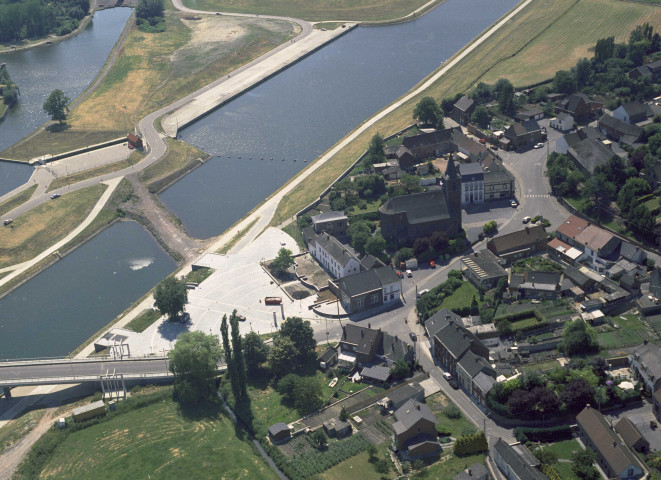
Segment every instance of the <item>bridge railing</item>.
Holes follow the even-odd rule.
[[[151,361],[166,360],[170,359],[166,356],[158,356],[145,354],[138,356],[126,356],[122,357],[112,356],[100,356],[84,358],[62,357],[47,357],[28,359],[14,359],[0,360],[0,367],[10,366],[25,365],[50,364],[88,363],[132,361],[142,361],[146,360]]]
[[[48,377],[39,377],[15,379],[0,381],[0,387],[5,386],[17,387],[23,385],[56,384],[64,384],[90,382],[97,382],[101,380],[102,375],[95,375],[66,376]],[[145,379],[164,378],[174,376],[169,372],[141,373],[123,374],[123,380]]]

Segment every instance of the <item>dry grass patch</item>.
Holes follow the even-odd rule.
[[[65,236],[74,228],[82,222],[92,209],[107,187],[106,185],[97,185],[64,195],[55,201],[51,201],[44,203],[25,214],[15,219],[11,226],[0,229],[0,268],[29,260]]]

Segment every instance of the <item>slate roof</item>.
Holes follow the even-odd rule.
[[[453,130],[461,132],[461,128],[450,128],[444,130],[427,133],[423,133],[418,135],[403,138],[402,145],[410,150],[418,148],[442,143],[452,141]]]
[[[572,266],[567,266],[564,270],[564,276],[572,281],[576,285],[582,288],[582,289],[586,286],[593,281],[589,277],[585,275],[576,268]]]
[[[527,450],[526,446],[520,445],[516,445],[517,449],[515,449],[500,438],[493,447],[498,454],[510,467],[517,475],[520,478],[528,480],[548,480],[548,478],[538,470],[531,465],[527,456],[522,451]],[[533,455],[528,451],[529,456]]]
[[[356,345],[355,350],[356,353],[367,355],[372,351],[372,346],[379,341],[379,335],[380,331],[355,325],[350,323],[344,326],[341,341],[349,344]]]
[[[495,377],[495,371],[488,362],[488,361],[481,357],[468,350],[459,361],[459,365],[464,369],[471,379],[475,377],[479,373],[486,369],[489,371],[493,372]]]
[[[387,266],[376,268],[372,270],[379,280],[382,286],[385,285],[398,282],[399,280],[396,273],[392,268]]]
[[[370,254],[367,254],[360,262],[363,268],[367,270],[375,268],[384,267],[385,265],[382,261],[375,257]]]
[[[450,353],[454,358],[459,359],[469,350],[472,342],[481,343],[481,341],[472,333],[462,326],[451,322],[436,333],[435,337]]]
[[[270,435],[274,437],[278,435],[280,433],[284,431],[289,432],[290,430],[289,426],[286,423],[280,422],[269,427],[268,431]]]
[[[494,253],[499,254],[520,250],[525,248],[532,244],[546,240],[546,231],[542,225],[527,227],[519,231],[507,234],[497,236],[489,240],[489,246],[491,250],[495,249]]]
[[[649,290],[650,294],[658,298],[661,298],[661,269],[657,266],[650,274]]]
[[[454,107],[464,112],[470,109],[474,104],[475,103],[473,99],[468,97],[464,95],[454,104]]]
[[[317,361],[320,362],[324,362],[328,363],[333,357],[337,355],[337,352],[335,348],[329,347],[323,354],[318,357]]]
[[[341,291],[345,292],[350,298],[358,295],[382,289],[382,284],[375,270],[367,270],[365,271],[343,277],[337,280],[336,283]]]
[[[380,213],[392,215],[405,212],[409,224],[416,224],[449,219],[453,217],[449,207],[443,190],[432,190],[430,191],[408,195],[399,196],[390,198],[379,209]],[[452,164],[448,163],[448,168]]]
[[[470,182],[479,181],[483,180],[483,173],[482,166],[478,163],[464,163],[459,165],[459,170],[461,177],[462,182]]]
[[[556,115],[558,121],[564,121],[569,118],[571,118],[573,121],[573,117],[569,114],[565,112],[560,112],[560,113]]]
[[[424,392],[424,388],[418,383],[409,383],[401,387],[395,389],[388,393],[388,397],[394,404],[398,404],[404,401],[411,399],[416,395],[420,395],[420,392]]]
[[[511,138],[513,132],[516,137],[532,132],[542,130],[536,120],[531,119],[520,123],[516,123],[507,128],[505,134]]]
[[[615,431],[619,434],[628,446],[633,449],[636,449],[636,444],[638,444],[641,440],[649,446],[649,443],[645,437],[641,433],[635,425],[626,417],[622,417],[614,426]]]
[[[490,376],[483,372],[479,372],[473,379],[473,383],[479,388],[482,393],[486,395],[491,389],[496,381],[492,376]]]
[[[441,309],[428,319],[425,322],[424,326],[431,341],[438,331],[448,324],[452,320],[457,324],[463,326],[463,323],[460,316],[449,310],[445,309]]]
[[[620,106],[624,109],[631,119],[636,119],[637,117],[646,118],[653,115],[653,113],[649,105],[638,101],[634,101]]]
[[[620,141],[627,144],[630,144],[638,141],[645,131],[640,127],[620,120],[605,113],[598,121],[598,125],[607,127],[616,131],[621,136]]]
[[[556,230],[556,232],[560,233],[565,236],[573,239],[589,225],[587,221],[581,218],[574,215],[570,215]]]
[[[591,440],[598,453],[610,467],[610,469],[618,475],[631,465],[635,466],[645,471],[639,461],[629,448],[625,446],[613,430],[611,430],[610,425],[600,412],[595,409],[588,406],[579,413],[576,418],[577,422]]]
[[[620,246],[619,253],[620,256],[627,260],[632,261],[632,259],[640,253],[641,249],[638,247],[626,241],[622,241]],[[645,253],[644,257],[648,256]]]
[[[483,463],[476,462],[465,470],[456,475],[452,480],[473,480],[481,477],[490,478],[488,475],[488,471]],[[470,474],[467,472],[470,471]]]
[[[393,425],[393,429],[397,435],[401,435],[407,431],[422,419],[432,422],[434,425],[438,422],[428,406],[412,399],[410,399],[396,411],[394,414],[397,421]]]
[[[316,235],[311,239],[315,242],[329,254],[339,265],[344,266],[352,259],[359,261],[352,252],[352,247],[343,244],[333,236],[324,232],[323,234]]]
[[[569,147],[568,152],[584,169],[591,173],[593,173],[596,167],[606,165],[614,153],[599,140],[590,138],[587,138]]]
[[[558,284],[560,277],[559,273],[552,272],[534,271],[527,271],[523,273],[525,281],[531,283],[534,287],[538,287],[542,285],[550,285],[554,286]]]
[[[342,212],[336,211],[329,211],[327,212],[323,212],[315,216],[311,217],[311,219],[314,224],[318,223],[322,223],[332,221],[340,220],[349,218]]]
[[[593,101],[584,94],[580,93],[574,93],[560,102],[560,106],[564,109],[570,112],[575,112],[577,107],[582,103],[580,102],[589,103]]]
[[[658,379],[661,379],[661,347],[650,343],[636,347],[634,354],[637,358],[639,363],[643,366],[645,371],[655,384]]]
[[[360,375],[365,378],[370,378],[382,382],[386,382],[390,375],[390,369],[384,366],[380,365],[376,365],[374,366],[366,367],[362,370]]]
[[[408,356],[412,361],[413,349],[409,344],[397,336],[393,336],[385,333],[383,336],[381,347],[376,353],[383,356],[393,363],[402,360],[406,360]]]

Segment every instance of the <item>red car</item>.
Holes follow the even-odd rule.
[[[434,261],[433,260],[429,262],[429,264],[430,268],[434,269],[435,267],[436,266]]]
[[[403,279],[404,277],[404,276],[403,272],[399,271],[396,272],[396,273],[398,277],[398,278]]]

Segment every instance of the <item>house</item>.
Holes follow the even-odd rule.
[[[574,120],[573,116],[565,112],[560,112],[557,116],[550,119],[549,124],[550,127],[563,132],[568,131],[572,129],[574,124]]]
[[[586,220],[571,214],[556,230],[557,238],[571,246],[576,246],[574,238],[590,224]]]
[[[323,423],[323,428],[326,432],[327,435],[331,438],[343,438],[352,434],[352,428],[351,424],[347,421],[340,420],[339,418],[334,418]]]
[[[657,60],[657,61],[646,64],[635,68],[628,73],[629,77],[636,79],[642,77],[661,78],[661,60]]]
[[[529,106],[529,107],[522,111],[516,114],[514,118],[517,122],[525,122],[529,120],[540,120],[544,118],[544,111],[541,109],[533,106]]]
[[[142,138],[136,135],[132,134],[127,134],[127,139],[128,145],[133,147],[134,148],[141,148],[143,147],[143,143]]]
[[[394,409],[398,409],[408,401],[411,400],[419,402],[424,402],[425,395],[424,392],[424,388],[418,383],[408,383],[389,391],[388,396],[384,397],[383,401]]]
[[[638,347],[629,355],[630,367],[636,378],[641,381],[649,392],[654,392],[661,387],[661,347],[650,343],[646,343]]]
[[[642,453],[646,453],[649,451],[650,445],[649,441],[645,438],[634,424],[626,417],[622,417],[614,426],[615,431],[619,434],[629,448]]]
[[[555,148],[557,153],[567,154],[570,147],[574,147],[581,141],[587,139],[592,139],[602,141],[607,139],[606,135],[604,134],[598,129],[594,127],[585,127],[574,132],[566,134],[556,140]]]
[[[637,101],[634,101],[620,106],[611,113],[613,113],[613,117],[621,121],[632,124],[643,122],[654,115],[652,108],[648,104]]]
[[[574,93],[559,102],[556,106],[556,113],[566,113],[572,115],[577,122],[582,122],[601,112],[603,105],[601,102],[594,101],[582,93]]]
[[[488,471],[483,463],[476,462],[455,476],[454,475],[453,480],[490,480],[490,476]]]
[[[385,386],[389,383],[390,379],[390,369],[384,366],[380,365],[373,365],[375,366],[366,367],[362,369],[360,375],[365,382],[381,386]]]
[[[464,326],[460,316],[449,310],[445,309],[441,309],[431,317],[425,321],[424,325],[428,338],[432,341],[437,332],[452,321],[456,324]]]
[[[317,362],[318,362],[321,369],[324,370],[336,364],[338,360],[338,352],[335,348],[329,347],[322,355],[317,358]]]
[[[590,292],[594,290],[596,283],[594,279],[588,276],[583,273],[578,269],[571,265],[565,267],[563,274],[564,278],[568,279],[575,285],[585,292]]]
[[[291,434],[289,426],[286,423],[280,422],[269,427],[268,432],[272,443],[278,443],[286,441],[291,438]]]
[[[601,132],[606,135],[611,140],[628,145],[632,145],[640,141],[644,134],[644,129],[638,126],[630,124],[605,113],[598,121],[598,126]]]
[[[402,145],[396,150],[395,157],[397,161],[399,168],[403,171],[412,171],[418,162],[417,158],[413,154],[408,148]]]
[[[361,270],[360,262],[350,246],[344,245],[333,236],[327,233],[316,234],[311,227],[305,227],[302,232],[310,253],[333,278],[340,278],[360,272]]]
[[[388,334],[384,334],[382,340],[381,345],[376,354],[385,362],[388,367],[399,361],[403,361],[409,364],[413,364],[415,360],[415,349],[409,344],[405,342],[396,335],[394,336]]]
[[[433,339],[434,343],[434,356],[438,358],[444,369],[454,375],[457,375],[457,366],[459,362],[466,353],[470,351],[478,357],[488,359],[489,355],[489,349],[472,333],[462,326],[450,321],[450,323],[437,332]]]
[[[653,411],[654,415],[657,420],[657,421],[661,422],[661,387],[655,390],[652,397],[653,401]]]
[[[348,217],[343,212],[335,211],[331,211],[327,212],[323,212],[317,215],[311,217],[312,225],[316,234],[327,233],[337,237],[345,234],[348,227]]]
[[[470,118],[476,107],[476,104],[474,100],[464,95],[454,104],[450,116],[451,118],[461,125],[468,125],[470,122]]]
[[[603,271],[605,268],[605,263],[602,259],[609,256],[619,247],[621,240],[609,232],[594,225],[589,225],[577,234],[574,240],[578,248],[583,250],[588,261],[592,263],[592,268],[597,271]]]
[[[482,164],[484,183],[484,199],[488,201],[514,197],[514,177],[503,165],[501,160],[488,151],[477,160]]]
[[[461,202],[462,206],[467,204],[480,203],[484,203],[484,177],[482,167],[479,163],[465,163],[459,165],[459,171],[461,179]]]
[[[340,300],[344,309],[348,312],[354,314],[387,304],[394,304],[400,301],[401,293],[401,280],[391,267],[381,267],[345,276],[336,280],[329,280],[329,288]]]
[[[603,142],[596,139],[587,138],[576,143],[573,147],[569,147],[566,153],[569,158],[573,161],[577,168],[586,174],[592,174],[597,166],[605,166],[614,154]]]
[[[556,237],[548,242],[548,254],[553,260],[566,263],[570,265],[576,265],[577,259],[583,256],[583,251],[569,245]]]
[[[502,148],[507,149],[515,149],[530,147],[537,143],[544,141],[547,135],[542,130],[536,120],[528,120],[521,123],[516,123],[507,127],[504,133],[504,137],[500,141]]]
[[[519,259],[531,256],[546,250],[548,244],[546,231],[541,224],[536,226],[527,226],[522,230],[508,234],[500,235],[493,238],[487,243],[487,248],[497,256],[509,263]]]
[[[368,270],[372,269],[379,268],[386,266],[381,260],[375,257],[370,254],[366,254],[360,261],[361,269],[364,270]]]
[[[522,444],[518,443],[511,445],[499,438],[492,450],[492,457],[498,468],[503,474],[507,480],[548,480],[548,477],[538,470],[540,463],[532,453]]]
[[[461,230],[461,178],[452,158],[448,161],[443,188],[420,193],[389,198],[379,209],[380,224],[383,237],[387,240],[395,241],[399,246],[411,244],[419,237],[429,237],[436,231],[446,232],[449,237],[457,235]]]
[[[553,299],[557,298],[561,295],[560,286],[560,274],[553,272],[527,271],[519,274],[512,274],[510,278],[509,285],[510,293],[520,298]]]
[[[500,264],[497,257],[490,250],[483,250],[476,252],[473,255],[461,258],[462,272],[466,278],[478,288],[482,288],[486,290],[495,287],[501,278],[507,278],[507,273]]]
[[[486,405],[486,396],[480,387],[474,384],[474,380],[478,374],[483,374],[493,379],[492,386],[496,378],[496,371],[491,365],[485,357],[476,354],[469,349],[460,359],[457,364],[456,371],[457,378],[460,384],[471,397],[477,400],[477,404]]]
[[[393,425],[395,437],[395,443],[398,451],[405,453],[412,458],[420,458],[438,454],[441,448],[437,440],[436,429],[435,429],[437,421],[434,415],[431,411],[428,406],[415,400],[411,399],[394,412],[396,421]]]
[[[634,453],[624,443],[612,429],[608,422],[600,412],[588,405],[576,417],[580,438],[585,445],[596,452],[597,462],[608,478],[616,478],[624,480],[636,480],[645,476],[646,472],[643,466]]]
[[[377,330],[369,328],[362,327],[349,323],[343,327],[342,336],[339,343],[339,347],[342,353],[346,354],[347,352],[355,356],[358,363],[368,363],[373,360],[381,344],[383,335],[380,329]]]
[[[422,161],[431,158],[439,157],[444,154],[453,152],[457,150],[453,140],[454,135],[464,135],[460,128],[451,128],[437,131],[403,138],[402,146],[408,149],[411,153],[418,161]]]

